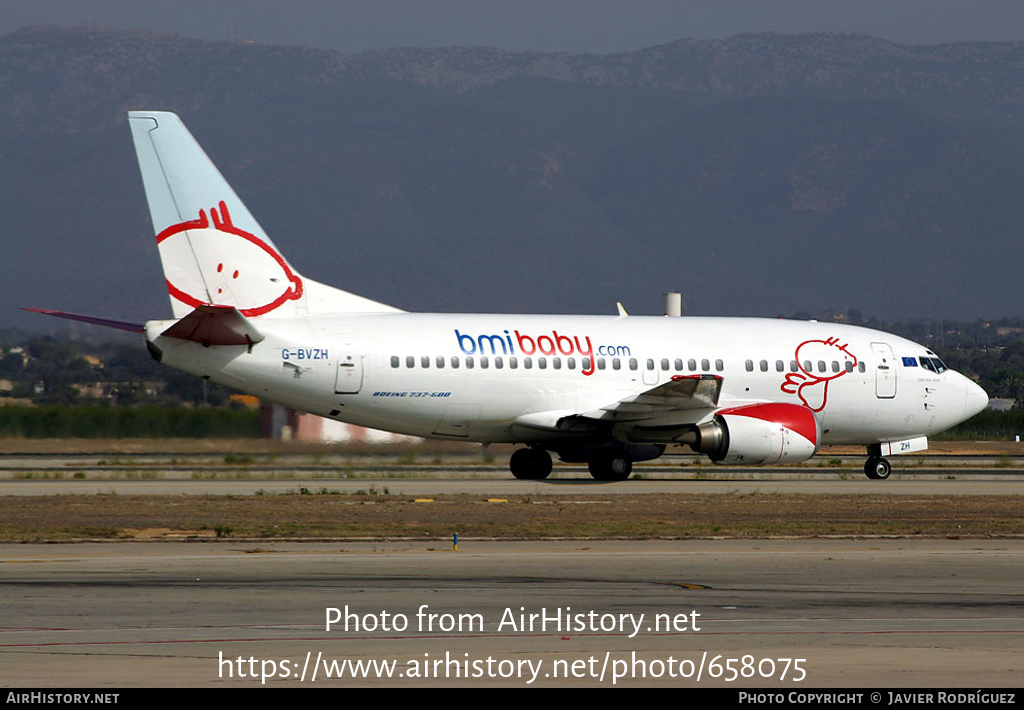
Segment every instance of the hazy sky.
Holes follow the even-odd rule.
[[[46,24],[146,29],[214,39],[240,36],[268,43],[301,44],[352,52],[378,47],[415,46],[489,45],[508,49],[605,53],[632,50],[685,37],[716,38],[744,32],[773,31],[781,32],[828,31],[858,32],[909,43],[928,43],[967,40],[1024,40],[1024,2],[1017,0],[623,0],[160,0],[0,0],[0,35],[24,26]]]

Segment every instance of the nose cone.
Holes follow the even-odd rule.
[[[984,410],[988,405],[989,399],[986,392],[976,383],[964,377],[965,387],[965,401],[964,418],[968,419]]]

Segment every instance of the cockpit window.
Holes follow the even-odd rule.
[[[935,373],[940,374],[949,369],[938,357],[919,357],[920,366]]]

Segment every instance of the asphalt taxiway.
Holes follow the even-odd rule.
[[[371,489],[384,490],[396,495],[469,494],[492,495],[541,494],[546,495],[684,493],[703,494],[756,492],[849,495],[1021,495],[1024,491],[1024,476],[1017,471],[967,475],[945,471],[935,474],[894,475],[888,481],[871,481],[861,476],[840,478],[836,473],[815,475],[786,473],[753,478],[679,479],[648,479],[613,482],[595,481],[584,473],[541,481],[522,481],[506,476],[495,478],[400,479],[392,478],[254,478],[199,480],[125,480],[121,479],[45,480],[0,479],[0,495],[23,496],[115,494],[120,495],[241,495],[294,493],[304,489],[316,491],[324,488],[337,493],[350,494]]]
[[[1020,586],[1024,549],[1023,540],[816,540],[576,542],[461,542],[458,551],[439,543],[121,543],[0,546],[1,684],[25,687],[246,686],[267,685],[413,686],[418,685],[596,685],[753,686],[792,690],[827,687],[1019,686],[1024,659],[1024,594]],[[324,628],[329,609],[347,609],[351,624]],[[579,615],[577,628],[539,622],[538,617]]]

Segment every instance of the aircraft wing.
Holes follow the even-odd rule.
[[[634,432],[629,436],[638,440],[672,441],[685,429],[673,415],[692,413],[682,419],[695,420],[700,417],[698,410],[711,411],[717,408],[722,385],[722,376],[708,374],[690,375],[679,375],[660,385],[590,411],[553,410],[521,415],[514,420],[513,427],[524,435],[541,432],[574,436],[591,434],[601,423],[624,424]]]
[[[673,412],[701,409],[713,409],[717,407],[723,381],[721,376],[709,374],[677,375],[666,382],[653,388],[581,414],[583,418],[621,422],[641,422],[645,420],[658,419]]]

